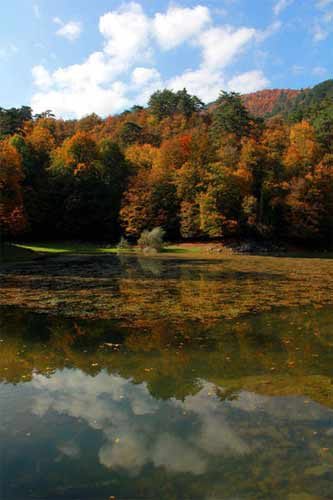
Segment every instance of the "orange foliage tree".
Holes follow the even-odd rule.
[[[21,161],[21,157],[14,147],[10,144],[9,140],[5,140],[0,143],[0,229],[2,239],[8,235],[12,236],[21,232],[26,227],[26,219],[24,213],[22,194],[22,188],[23,174]]]
[[[315,165],[319,157],[319,147],[316,141],[314,128],[307,121],[303,120],[303,121],[292,126],[290,130],[290,134],[289,138],[290,144],[285,154],[284,163],[291,175],[302,175],[308,173]]]
[[[29,224],[30,238],[62,237],[115,241],[123,234],[135,239],[146,229],[161,225],[170,239],[187,238],[246,238],[287,239],[324,246],[333,245],[332,196],[332,172],[333,114],[329,107],[321,105],[318,117],[309,108],[302,110],[302,99],[296,98],[297,110],[287,116],[280,113],[299,93],[294,91],[265,91],[245,96],[223,92],[213,105],[204,107],[201,102],[184,90],[177,93],[168,90],[155,93],[147,107],[138,106],[112,117],[101,118],[93,114],[78,120],[55,119],[50,111],[32,118],[30,109],[5,112],[2,119],[10,120],[9,127],[3,128],[0,155],[0,183],[1,189],[0,212],[2,228],[9,234],[17,233]],[[252,115],[275,115],[265,120]]]

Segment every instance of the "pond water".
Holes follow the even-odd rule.
[[[330,284],[331,262],[295,263],[288,268],[286,261],[270,261],[211,263],[183,261],[146,261],[140,266],[131,259],[119,262],[115,258],[98,274],[95,268],[87,277],[81,267],[79,279],[71,263],[63,273],[50,271],[56,262],[37,269],[29,264],[4,268],[2,286],[4,291],[0,315],[0,500],[55,499],[79,500],[120,499],[188,500],[253,499],[327,500],[333,496],[333,308],[321,285]],[[86,303],[74,315],[73,304],[86,278],[86,294],[93,289],[90,280],[94,275],[96,282],[93,292],[99,298],[88,311]],[[107,301],[123,299],[126,294],[129,313],[127,318],[124,310],[98,318]],[[34,302],[36,284],[49,271],[49,287],[41,292],[40,302]],[[26,304],[14,302],[16,282],[19,278],[26,293]],[[262,293],[273,280],[277,284],[271,291],[271,302],[262,307]],[[303,279],[314,282],[311,290],[298,290],[294,282],[300,279],[297,268]],[[249,311],[244,306],[249,303],[250,290],[257,291],[257,309]],[[63,300],[63,310],[52,308],[67,287],[68,303]],[[148,282],[155,300],[155,310],[147,297],[141,297],[143,285],[147,294]],[[222,280],[230,294],[221,298],[218,285]],[[200,294],[217,299],[206,305]],[[293,296],[283,297],[284,286],[293,291]],[[183,315],[177,310],[177,300],[185,310]],[[213,311],[212,322],[207,320],[209,311]]]

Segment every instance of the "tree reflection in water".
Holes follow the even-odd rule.
[[[333,311],[329,307],[319,310],[311,308],[267,313],[245,317],[237,322],[225,320],[208,328],[192,321],[176,326],[161,320],[143,329],[129,327],[110,321],[89,321],[39,315],[12,310],[2,310],[1,319],[0,399],[1,411],[0,443],[2,460],[1,479],[5,498],[15,499],[38,496],[49,498],[107,498],[111,495],[121,498],[199,499],[270,498],[327,498],[333,495],[332,477],[333,453],[333,386],[331,382],[332,348],[331,328]]]

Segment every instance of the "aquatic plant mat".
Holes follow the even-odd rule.
[[[240,256],[226,256],[222,258],[173,258],[125,256],[66,256],[48,257],[28,262],[4,264],[0,267],[0,305],[14,305],[34,311],[84,318],[98,318],[123,320],[127,324],[140,326],[164,318],[175,324],[185,320],[192,320],[211,324],[223,318],[235,319],[245,314],[263,312],[279,307],[298,307],[304,305],[320,306],[333,303],[333,260]]]

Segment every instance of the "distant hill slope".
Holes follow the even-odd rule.
[[[255,116],[262,117],[270,116],[279,113],[283,113],[291,109],[293,102],[302,94],[306,94],[308,90],[278,89],[273,89],[271,90],[264,90],[242,95],[242,98],[245,105],[251,114]]]
[[[333,80],[326,80],[317,85],[310,89],[305,92],[300,93],[297,97],[295,103],[296,107],[298,105],[310,106],[315,105],[325,100],[333,100]]]
[[[300,93],[294,101],[292,102],[291,109],[288,110],[289,116],[293,121],[299,121],[303,119],[308,119],[313,120],[317,118],[319,114],[323,112],[332,115],[333,97],[333,80],[327,80],[304,92]]]
[[[290,89],[278,89],[257,91],[253,93],[245,94],[242,97],[244,103],[252,115],[260,117],[269,117],[281,113],[285,115],[293,116],[297,120],[304,118],[312,118],[320,109],[324,108],[333,103],[333,80],[331,79],[320,83],[312,88],[298,90]]]

